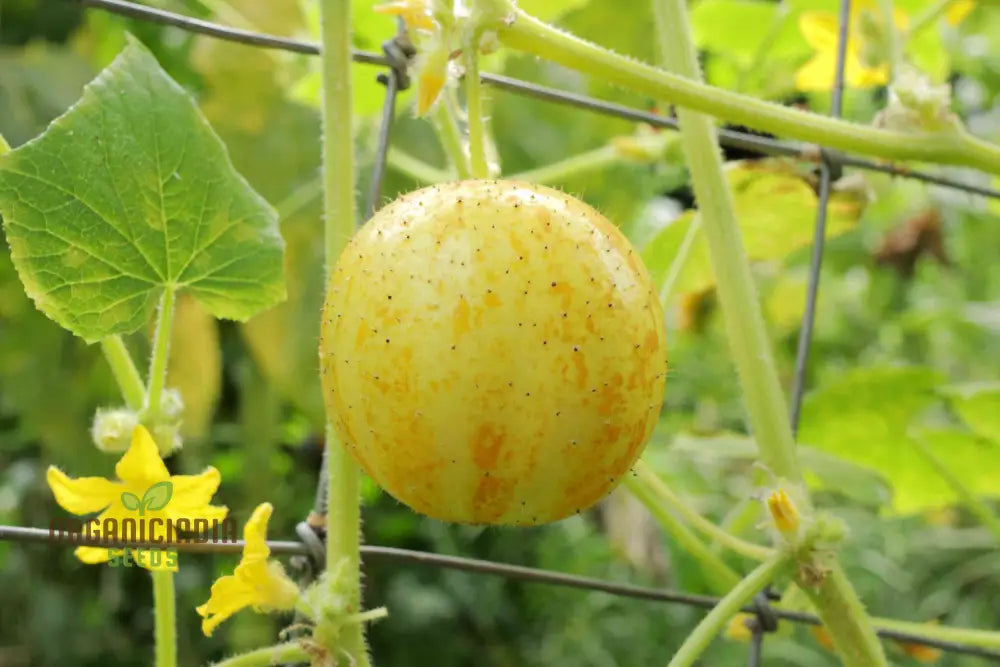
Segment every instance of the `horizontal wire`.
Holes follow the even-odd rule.
[[[1000,190],[965,182],[946,176],[908,167],[900,164],[877,162],[811,144],[773,139],[739,131],[719,129],[719,140],[722,145],[772,156],[787,156],[808,162],[855,168],[907,178],[987,197],[1000,199]],[[168,11],[148,7],[124,0],[74,0],[82,5],[134,18],[171,26],[233,42],[309,55],[319,55],[319,44],[230,27]],[[677,129],[677,121],[669,117],[501,75],[483,73],[480,78],[485,84],[514,93],[662,128]],[[355,62],[384,66],[389,64],[382,54],[354,49],[352,56]]]
[[[718,597],[685,593],[663,589],[619,583],[542,569],[399,548],[362,545],[361,552],[366,559],[400,561],[474,573],[494,575],[510,579],[604,593],[627,598],[678,604],[710,610],[720,601]],[[244,541],[220,542],[184,542],[172,543],[144,541],[106,541],[100,537],[87,538],[85,534],[60,532],[47,529],[0,525],[0,541],[10,541],[68,546],[150,549],[174,548],[181,552],[227,554],[241,553]],[[1000,661],[1000,653],[981,647],[927,637],[915,633],[879,628],[876,633],[884,638]],[[267,541],[268,545],[274,555],[310,555],[306,545],[296,541]],[[774,608],[773,612],[779,619],[810,625],[820,625],[820,619],[812,614]],[[746,605],[741,610],[752,615],[757,611],[755,605]]]

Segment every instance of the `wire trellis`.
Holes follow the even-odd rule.
[[[806,143],[785,141],[722,128],[718,132],[720,144],[768,156],[784,156],[819,165],[819,196],[806,302],[798,342],[790,415],[793,430],[797,426],[806,380],[806,371],[817,299],[828,203],[833,184],[846,166],[913,179],[975,195],[1000,199],[1000,190],[959,180],[945,174],[912,169],[903,165],[870,160]],[[524,566],[396,548],[362,545],[361,552],[366,560],[397,561],[603,593],[628,598],[711,609],[721,598],[626,584]],[[400,33],[383,44],[383,54],[354,50],[353,61],[387,68],[377,76],[386,89],[373,170],[364,210],[367,218],[378,208],[398,93],[410,86],[407,66],[414,53],[401,26]],[[318,44],[230,27],[122,0],[74,0],[81,5],[242,44],[317,56],[320,51]],[[482,83],[513,93],[662,128],[678,129],[678,122],[671,117],[501,75],[481,73]],[[77,533],[70,539],[57,539],[53,530],[0,525],[0,541],[128,548],[175,548],[179,551],[197,553],[241,553],[244,542],[173,542],[110,541]],[[759,666],[764,635],[775,630],[779,620],[815,626],[822,625],[817,615],[771,606],[778,597],[768,587],[741,609],[751,616],[752,639],[748,656],[749,667]],[[300,541],[267,541],[272,553],[305,559],[314,573],[324,565],[321,516],[326,510],[325,456],[313,514],[295,528]],[[972,644],[949,641],[894,629],[878,628],[879,637],[1000,662],[1000,652]],[[851,0],[840,0],[836,69],[830,116],[840,116]]]

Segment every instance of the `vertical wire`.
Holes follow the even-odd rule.
[[[790,416],[793,433],[797,435],[806,380],[806,372],[813,332],[819,283],[825,242],[825,234],[833,168],[824,151],[820,166],[819,196],[811,258],[806,302],[798,339]],[[849,37],[850,9],[850,0],[840,0],[837,55],[831,102],[831,117],[840,117],[842,110],[845,61],[847,41]]]
[[[389,145],[395,112],[396,100],[399,83],[395,69],[389,69],[387,73],[379,74],[379,80],[386,86],[386,91],[377,145],[365,212],[365,219],[370,218],[378,208],[386,166],[386,158]]]

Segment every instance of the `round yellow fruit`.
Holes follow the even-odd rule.
[[[331,276],[323,312],[320,357],[326,409],[340,439],[368,474],[397,500],[430,517],[460,523],[529,525],[555,521],[594,505],[620,482],[647,443],[660,412],[667,365],[664,320],[653,284],[638,255],[615,226],[587,204],[556,190],[522,182],[480,180],[440,184],[407,194],[381,209],[350,241]]]

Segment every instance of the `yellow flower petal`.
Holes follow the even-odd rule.
[[[101,511],[119,500],[120,495],[123,489],[122,485],[100,477],[90,477],[71,479],[64,473],[54,466],[50,466],[47,472],[47,482],[55,497],[58,504],[69,512],[79,515]]]
[[[209,467],[199,475],[183,475],[173,476],[168,479],[173,485],[173,494],[171,500],[164,509],[166,516],[173,521],[184,518],[190,521],[196,519],[204,519],[210,522],[224,520],[228,513],[228,509],[223,506],[214,506],[208,504],[216,492],[221,480],[221,476],[218,470],[213,467]]]
[[[244,607],[250,606],[259,610],[271,610],[290,609],[294,606],[299,594],[299,588],[285,574],[279,563],[266,560],[270,552],[266,544],[266,533],[267,525],[274,507],[268,503],[262,503],[254,511],[244,529],[245,544],[242,558],[233,575],[222,576],[212,585],[209,601],[195,609],[203,618],[202,630],[208,636],[220,623]]]
[[[819,51],[807,62],[797,70],[795,78],[797,89],[803,91],[827,91],[832,88],[836,64],[829,51]]]
[[[253,605],[256,599],[256,591],[232,575],[227,575],[218,579],[212,586],[209,600],[196,608],[197,613],[203,617],[202,628],[204,634],[209,637],[217,626],[242,608]]]
[[[834,52],[837,46],[838,36],[838,20],[836,16],[828,12],[820,11],[806,11],[799,17],[799,28],[808,44],[818,51],[825,51]]]
[[[81,561],[86,564],[97,564],[105,562],[109,560],[109,549],[106,547],[91,547],[83,546],[78,548],[74,551],[74,555]]]
[[[118,477],[125,482],[131,485],[137,485],[145,489],[158,482],[169,480],[170,476],[153,438],[146,428],[140,425],[134,431],[131,445],[116,465],[115,470]]]
[[[741,612],[733,616],[727,626],[725,634],[726,638],[731,640],[743,642],[749,642],[752,637],[752,632],[746,622],[754,617],[750,614]]]
[[[431,17],[425,0],[396,0],[394,1],[374,6],[373,11],[386,15],[401,16],[409,29],[416,29],[434,30],[435,25]]]
[[[946,19],[949,24],[953,25],[957,25],[963,21],[973,10],[975,6],[974,0],[960,0],[951,3],[946,12]]]
[[[270,554],[270,550],[266,543],[267,525],[273,511],[273,506],[269,503],[262,503],[256,508],[247,522],[244,529],[244,536],[245,544],[241,564],[250,561],[265,561]]]

